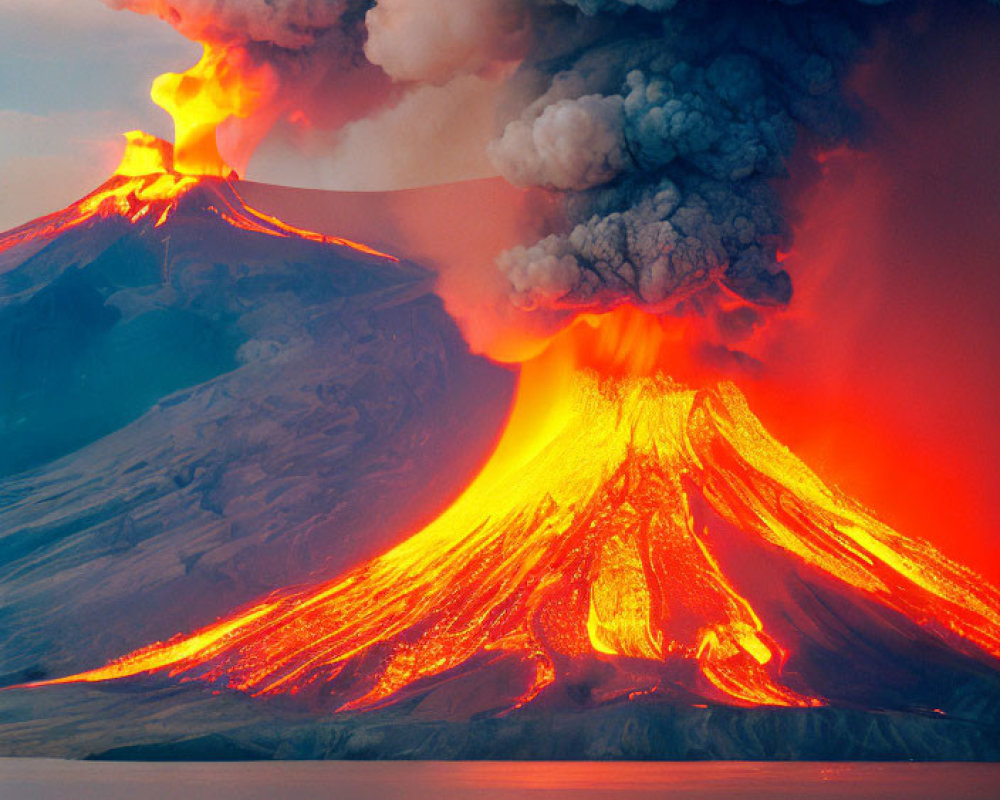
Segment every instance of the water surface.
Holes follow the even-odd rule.
[[[0,799],[5,800],[134,800],[251,800],[341,798],[348,800],[447,800],[451,798],[478,798],[488,800],[527,798],[622,799],[663,797],[714,800],[737,798],[849,798],[853,800],[917,800],[924,797],[951,800],[997,800],[1000,796],[1000,764],[675,762],[662,763],[606,762],[304,762],[148,763],[85,762],[44,759],[0,759]]]

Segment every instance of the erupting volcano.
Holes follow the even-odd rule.
[[[450,297],[448,269],[476,271],[448,236],[470,210],[450,208],[434,234],[441,277],[367,245],[295,227],[246,203],[239,177],[220,152],[215,132],[225,121],[270,122],[289,111],[297,72],[336,43],[356,42],[360,18],[379,23],[376,3],[338,9],[323,25],[294,19],[282,36],[259,40],[157,3],[147,6],[203,43],[204,55],[190,71],[158,77],[151,95],[174,119],[175,144],[131,130],[121,163],[107,182],[71,206],[0,235],[0,377],[13,376],[0,393],[0,477],[10,477],[10,535],[2,534],[13,600],[1,610],[19,659],[0,678],[5,688],[72,687],[10,694],[30,704],[74,692],[145,722],[155,714],[128,699],[131,690],[223,709],[209,724],[230,725],[228,714],[336,713],[336,724],[473,723],[565,718],[587,748],[600,738],[574,714],[584,708],[598,727],[621,711],[620,739],[631,739],[639,707],[676,714],[750,721],[722,750],[684,748],[658,728],[646,747],[594,744],[596,756],[668,753],[760,755],[759,720],[833,720],[849,731],[835,755],[880,752],[858,728],[886,710],[944,725],[983,725],[954,745],[994,753],[1000,666],[1000,591],[926,542],[900,534],[816,473],[766,430],[735,383],[690,369],[692,319],[737,347],[791,299],[792,278],[782,265],[791,237],[775,182],[795,159],[797,131],[810,130],[816,151],[830,151],[851,139],[853,104],[836,90],[863,39],[831,9],[786,29],[796,3],[761,3],[766,15],[720,0],[732,21],[703,37],[707,13],[690,4],[624,2],[602,36],[577,30],[587,3],[523,4],[540,31],[563,29],[581,52],[512,50],[469,61],[474,74],[532,72],[524,83],[541,91],[487,148],[499,175],[546,198],[522,203],[541,239],[489,254],[504,274],[496,334],[487,347],[473,337],[476,302]],[[538,734],[525,748],[426,748],[431,755],[581,753],[573,735],[564,750],[538,748]],[[369,747],[330,739],[319,752],[411,756],[410,740]],[[365,231],[411,250],[389,202]],[[100,627],[104,609],[126,609],[82,652],[75,621]],[[503,405],[514,375],[477,353],[520,362],[513,404]],[[908,757],[938,746],[929,738],[885,748]],[[475,477],[490,432],[506,411],[506,425]],[[828,732],[798,731],[801,758]],[[123,680],[121,693],[79,686]],[[141,643],[193,628],[94,667]]]
[[[101,668],[46,683],[102,681],[158,672],[260,695],[303,694],[343,710],[370,709],[505,664],[506,681],[472,702],[499,711],[525,704],[559,687],[585,686],[589,703],[648,694],[737,705],[815,706],[891,695],[899,663],[880,680],[871,671],[873,645],[890,654],[905,640],[930,652],[950,650],[987,664],[1000,655],[1000,593],[929,546],[896,533],[821,479],[766,432],[731,382],[698,389],[675,384],[663,371],[670,343],[669,329],[658,319],[626,306],[611,313],[580,318],[523,367],[517,400],[503,438],[483,472],[438,519],[388,552],[322,585],[283,591],[201,630],[138,650]],[[857,674],[834,667],[846,661]]]
[[[248,206],[239,195],[234,184],[239,175],[221,158],[216,141],[218,125],[231,118],[245,118],[257,107],[268,81],[268,70],[249,65],[241,50],[205,41],[202,58],[185,73],[163,73],[152,83],[151,98],[172,116],[176,141],[174,145],[142,131],[127,131],[124,156],[111,178],[90,194],[64,209],[0,235],[0,253],[26,243],[40,244],[65,231],[100,218],[121,217],[134,224],[154,220],[153,227],[161,227],[173,215],[182,199],[196,188],[201,207],[234,227],[278,237],[294,237],[349,247],[367,255],[398,260],[365,245],[296,228]]]
[[[167,142],[140,131],[125,133],[126,148],[121,162],[112,177],[90,194],[62,210],[14,229],[0,237],[0,254],[21,245],[42,245],[55,236],[86,223],[111,218],[121,218],[134,225],[140,223],[158,228],[164,225],[176,211],[185,197],[192,196],[203,210],[236,228],[277,237],[293,237],[348,247],[364,254],[397,261],[394,257],[344,238],[326,236],[291,226],[246,204],[238,193],[232,171],[227,179],[203,174],[192,175],[176,170],[174,148]]]

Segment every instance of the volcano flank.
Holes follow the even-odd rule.
[[[118,173],[86,199],[0,237],[3,342],[0,364],[10,375],[3,411],[4,452],[25,454],[4,463],[5,529],[0,554],[8,568],[6,691],[0,697],[15,722],[0,726],[7,750],[137,757],[354,755],[372,757],[566,757],[541,729],[558,729],[588,757],[988,757],[1000,751],[1000,592],[926,543],[903,536],[821,479],[763,428],[734,383],[688,386],[669,377],[665,322],[630,306],[578,318],[521,368],[512,411],[487,463],[470,478],[504,412],[508,374],[469,354],[419,268],[363,244],[294,228],[244,203],[236,179],[173,173],[169,145],[135,133]],[[128,734],[78,727],[96,715],[115,720]],[[268,744],[258,734],[260,719],[287,732]],[[163,711],[174,720],[157,732],[151,720]]]
[[[939,699],[921,687],[902,703],[896,686],[926,678],[922,658],[894,665],[891,681],[859,681],[856,674],[827,668],[850,652],[855,671],[877,673],[870,651],[875,642],[879,660],[913,646],[991,665],[1000,653],[1000,594],[926,545],[901,537],[821,480],[763,430],[732,383],[697,392],[654,377],[603,377],[591,368],[571,370],[564,386],[545,386],[559,401],[544,425],[525,393],[538,378],[536,367],[522,375],[522,395],[498,452],[470,488],[432,524],[385,554],[317,588],[280,593],[198,632],[138,651],[102,668],[56,681],[103,681],[159,671],[260,695],[305,693],[336,710],[363,710],[421,692],[505,660],[523,663],[522,679],[509,678],[510,694],[481,687],[475,712],[517,708],[561,686],[585,686],[589,704],[649,693],[750,706],[820,706],[829,702],[909,707]],[[618,313],[598,324],[644,325]]]

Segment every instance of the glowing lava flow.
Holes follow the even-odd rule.
[[[321,586],[287,591],[196,632],[141,649],[93,671],[46,682],[104,681],[158,671],[263,695],[309,690],[333,698],[340,709],[367,709],[506,657],[523,665],[524,684],[510,704],[522,705],[585,661],[618,670],[617,695],[649,692],[663,679],[708,699],[742,705],[812,706],[825,700],[781,673],[785,657],[753,595],[724,573],[721,556],[723,527],[899,614],[941,639],[1000,657],[1000,593],[929,546],[895,533],[820,479],[765,431],[731,383],[697,391],[676,385],[656,368],[664,334],[659,321],[628,308],[600,317],[582,317],[523,369],[517,400],[504,436],[484,470],[452,506],[427,527],[380,556]]]
[[[151,216],[157,219],[156,225],[162,225],[176,207],[176,199],[198,183],[198,178],[180,175],[171,171],[172,148],[170,144],[139,130],[125,133],[126,147],[122,161],[112,176],[96,190],[68,207],[9,231],[0,237],[0,253],[30,241],[51,237],[96,218],[123,217],[134,223]]]
[[[248,231],[283,238],[297,238],[349,248],[362,254],[398,262],[397,258],[363,244],[294,227],[247,205],[239,194],[233,179],[183,174],[175,170],[173,147],[167,142],[138,130],[125,133],[126,148],[121,162],[111,178],[90,194],[66,208],[0,235],[0,253],[30,241],[44,240],[96,219],[120,217],[134,224],[150,219],[155,227],[163,226],[177,210],[182,199],[196,188],[202,190],[204,208],[231,225]]]

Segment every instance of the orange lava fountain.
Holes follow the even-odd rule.
[[[586,660],[616,672],[615,697],[647,693],[685,674],[685,690],[713,701],[741,705],[817,706],[826,699],[782,672],[787,650],[768,630],[768,618],[751,594],[721,567],[724,529],[734,529],[760,549],[777,552],[834,585],[905,616],[930,634],[957,647],[1000,658],[1000,592],[924,543],[906,538],[877,521],[868,511],[829,486],[765,431],[732,383],[697,390],[676,384],[661,371],[671,337],[665,323],[630,307],[603,316],[582,316],[522,369],[516,401],[504,435],[488,464],[460,497],[432,523],[384,554],[320,586],[283,591],[200,630],[137,650],[101,668],[44,683],[105,681],[161,671],[261,695],[312,691],[332,698],[340,710],[361,710],[388,703],[483,665],[509,658],[521,665],[521,683],[506,706],[523,706]]]
[[[166,73],[158,77],[152,85],[151,96],[155,103],[168,112],[174,120],[175,132],[174,170],[180,174],[228,177],[233,171],[224,161],[217,147],[216,132],[219,125],[231,117],[246,118],[257,108],[268,82],[267,69],[250,65],[245,58],[240,58],[241,50],[203,42],[203,55],[197,63],[184,73]]]

